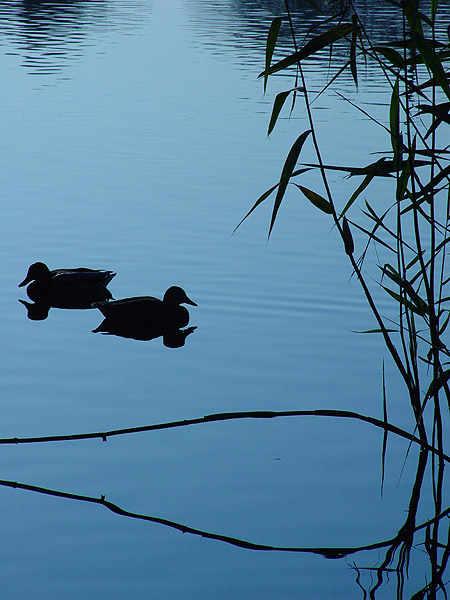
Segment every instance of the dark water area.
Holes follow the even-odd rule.
[[[381,495],[383,432],[369,423],[311,413],[317,409],[354,411],[382,419],[382,366],[385,361],[390,420],[412,431],[414,427],[406,394],[379,337],[353,333],[375,327],[336,234],[320,212],[294,194],[287,196],[270,240],[266,243],[271,206],[263,204],[232,236],[234,228],[262,192],[278,181],[283,161],[298,132],[307,126],[304,110],[283,114],[270,139],[266,133],[274,96],[288,80],[274,76],[265,95],[259,73],[263,70],[266,34],[273,17],[284,13],[284,2],[122,0],[90,2],[0,1],[2,219],[1,234],[0,306],[3,317],[0,442],[0,496],[4,514],[1,577],[4,598],[222,598],[364,598],[405,519],[422,464],[417,446],[397,437],[389,437]],[[317,125],[329,163],[364,164],[390,143],[387,135],[331,91],[316,99]],[[180,286],[196,305],[182,304],[188,312],[151,325],[108,318],[96,306],[109,298],[162,297],[170,286]],[[84,267],[116,272],[104,288],[90,285],[77,297],[40,286],[18,288],[31,264],[42,260],[51,269]],[[359,92],[346,75],[338,89],[386,122],[390,94],[369,68],[362,67]],[[423,587],[429,568],[421,540],[412,549],[405,598]],[[384,3],[359,3],[380,39],[399,27]],[[312,90],[322,88],[329,65],[311,59],[306,68]],[[294,18],[303,33],[316,17],[309,3],[296,2]],[[423,484],[417,526],[434,516],[428,485]],[[331,178],[344,202],[356,185],[337,174]],[[376,598],[395,598],[396,578],[385,576]],[[278,55],[288,51],[288,31],[283,24]],[[305,147],[304,162],[314,160],[313,150]],[[381,197],[389,188],[389,181],[376,189]],[[382,298],[380,307],[387,314],[393,309]],[[29,438],[27,443],[13,444],[14,438]]]

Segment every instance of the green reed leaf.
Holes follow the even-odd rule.
[[[276,95],[269,124],[268,129],[268,136],[272,132],[274,128],[280,112],[285,102],[291,91],[291,90],[281,92]]]
[[[449,370],[444,371],[435,379],[431,383],[429,387],[425,396],[425,399],[428,399],[434,396],[447,382],[450,378],[450,368]]]
[[[398,330],[392,329],[386,329],[377,328],[373,329],[360,331],[352,331],[353,333],[360,334],[367,334],[378,333],[390,332],[395,332]]]
[[[446,73],[439,58],[438,57],[435,52],[432,44],[429,40],[418,34],[417,34],[415,39],[416,45],[427,67],[431,72],[445,94],[450,100],[450,88]]]
[[[385,427],[383,436],[382,459],[381,489],[381,494],[382,496],[385,475],[385,471],[386,453],[387,448],[388,428],[387,429],[388,422],[387,401],[386,397],[385,374],[385,369],[384,360],[383,358],[382,379],[383,405],[383,420]]]
[[[431,0],[431,19],[432,23],[434,23],[438,5],[438,0]]]
[[[413,287],[411,283],[407,280],[401,277],[397,271],[390,265],[386,264],[382,269],[383,276],[384,274],[395,283],[402,289],[404,289],[407,294],[411,300],[414,304],[419,314],[422,316],[429,314],[429,308],[427,304],[418,294]]]
[[[387,293],[399,303],[401,304],[413,312],[421,316],[422,316],[422,312],[417,309],[414,305],[414,304],[409,301],[408,300],[392,290],[384,286],[381,286]]]
[[[375,175],[373,174],[367,174],[361,183],[352,195],[342,211],[341,216],[344,216],[345,214],[365,188],[368,186],[373,179]]]
[[[318,51],[330,45],[340,39],[351,34],[356,26],[350,23],[344,23],[334,27],[310,40],[302,49],[294,53],[271,66],[268,70],[263,71],[258,77],[269,75],[287,68],[314,54]]]
[[[275,17],[272,22],[267,36],[266,49],[265,63],[264,80],[264,93],[266,90],[269,74],[270,66],[278,35],[282,20],[282,17]]]
[[[381,54],[395,67],[403,70],[405,65],[404,60],[401,54],[394,49],[388,46],[374,46],[374,50]]]
[[[305,187],[298,184],[293,184],[299,188],[306,197],[311,203],[322,211],[327,214],[333,214],[333,207],[330,202],[315,192]]]
[[[396,198],[398,202],[404,198],[408,182],[411,175],[411,163],[409,158],[405,163],[397,183],[396,194]]]
[[[350,256],[354,253],[354,244],[353,239],[347,219],[343,216],[343,222],[342,227],[344,246],[346,254]]]
[[[268,198],[271,194],[279,185],[278,183],[270,188],[259,197],[252,207],[241,220],[233,230],[232,236],[236,231],[241,225],[248,217],[262,202]],[[305,172],[310,170],[310,168],[302,168],[292,172],[291,177],[299,175]]]
[[[394,155],[394,162],[399,162],[401,150],[400,128],[399,111],[399,80],[397,76],[391,96],[390,113],[390,123],[391,143]]]
[[[282,170],[272,213],[271,221],[269,229],[268,238],[270,237],[276,218],[280,205],[285,193],[289,180],[292,175],[298,159],[299,155],[304,143],[311,132],[311,130],[307,130],[301,134],[294,143],[289,152]]]
[[[234,234],[236,231],[242,224],[250,215],[264,200],[268,198],[273,191],[277,188],[279,184],[277,182],[277,184],[271,187],[258,198],[252,207],[235,227],[232,233]]]
[[[356,87],[358,87],[357,69],[356,54],[357,47],[356,44],[359,27],[358,29],[357,24],[357,15],[353,13],[352,18],[352,22],[354,29],[352,32],[350,51],[350,67],[353,79],[355,83]]]
[[[447,317],[442,325],[439,330],[439,335],[442,335],[445,331],[447,327],[450,320],[450,311],[447,316]]]

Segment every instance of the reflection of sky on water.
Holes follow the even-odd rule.
[[[151,7],[150,1],[144,0],[116,3],[105,0],[71,1],[61,2],[31,0],[20,2],[0,2],[0,34],[2,38],[8,38],[13,47],[7,50],[8,54],[18,52],[22,59],[22,64],[30,74],[48,74],[60,72],[69,61],[80,58],[87,47],[93,44],[92,35],[94,31],[96,39],[103,32],[110,31],[118,27],[123,31],[131,28],[134,32],[147,20]]]
[[[152,11],[152,0],[125,0],[119,3],[108,0],[51,1],[25,0],[21,2],[0,2],[0,33],[2,38],[9,39],[12,46],[5,51],[12,54],[17,53],[22,57],[22,64],[30,74],[50,74],[60,72],[67,63],[82,56],[87,47],[94,45],[98,36],[116,29],[133,34],[137,33],[148,19]],[[285,53],[292,48],[284,1],[280,0],[269,0],[248,5],[244,0],[204,2],[187,0],[185,7],[190,27],[197,33],[196,43],[210,51],[212,55],[221,56],[231,49],[244,64],[257,60],[264,51],[267,31],[274,16],[284,16],[284,22],[281,27],[275,55]],[[366,17],[366,27],[381,40],[398,33],[401,29],[401,23],[393,14],[388,3],[383,0],[375,0],[368,9],[364,2],[357,2],[359,14]],[[300,43],[303,35],[313,23],[318,23],[322,20],[307,0],[297,0],[290,3],[293,19]]]

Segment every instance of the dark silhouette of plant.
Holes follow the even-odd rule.
[[[449,241],[450,187],[449,149],[439,146],[447,139],[450,120],[450,72],[444,67],[450,58],[450,48],[447,27],[438,21],[438,0],[430,0],[426,14],[420,10],[419,0],[386,0],[398,10],[402,25],[402,35],[377,44],[372,40],[351,1],[335,3],[340,11],[312,28],[299,44],[289,1],[285,0],[286,18],[291,34],[292,52],[281,60],[272,61],[282,17],[274,18],[267,37],[265,70],[260,74],[266,88],[269,77],[276,73],[293,70],[294,86],[276,94],[267,132],[272,131],[288,98],[292,100],[291,111],[302,97],[310,128],[301,132],[289,151],[278,182],[260,196],[238,226],[264,201],[275,192],[275,198],[268,233],[270,237],[287,189],[291,184],[330,220],[341,239],[346,254],[377,324],[370,332],[382,334],[387,349],[404,382],[414,416],[416,432],[423,445],[444,453],[444,422],[450,407],[450,354],[445,340],[450,318],[447,267],[447,246]],[[361,61],[373,63],[385,80],[389,96],[389,111],[384,125],[352,102],[353,106],[384,128],[389,146],[379,159],[364,166],[352,167],[326,164],[316,129],[304,61],[326,49],[330,58],[337,45],[340,50],[338,61],[342,56],[342,47],[348,47],[348,56],[341,66],[329,59],[336,73],[326,82],[321,93],[336,82],[341,74],[349,70],[355,84],[359,86],[358,71]],[[393,545],[377,572],[377,582],[370,592],[373,597],[397,552],[398,598],[402,595],[426,461],[422,453],[407,520],[400,533],[397,546]],[[432,569],[429,583],[413,597],[433,597],[439,589],[445,593],[443,574],[448,559],[449,543],[439,541],[439,521],[427,530],[424,547],[429,556]],[[330,169],[363,178],[356,189],[341,207],[336,200],[328,176]],[[441,513],[444,470],[443,457],[433,454],[431,469],[435,516]],[[370,193],[378,178],[392,180],[392,198],[371,200]],[[386,293],[397,309],[397,317],[394,323],[379,311],[379,288]],[[373,247],[380,276],[374,287],[367,272],[366,263]],[[311,141],[318,162],[298,165],[303,146]],[[307,187],[307,177],[313,169],[320,173],[323,189],[319,192]],[[356,202],[364,192],[365,198],[361,218],[354,216]],[[354,238],[355,230],[363,243],[357,254]],[[385,441],[382,448],[384,469]],[[385,395],[383,403],[386,416]]]

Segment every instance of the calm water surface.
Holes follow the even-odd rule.
[[[281,2],[123,0],[114,2],[0,2],[2,217],[0,295],[3,325],[0,438],[99,432],[195,418],[214,413],[269,410],[344,409],[382,417],[382,345],[375,336],[359,336],[351,332],[374,327],[345,259],[338,239],[323,215],[294,194],[287,197],[270,243],[265,244],[271,206],[263,206],[232,236],[233,229],[258,196],[277,181],[285,154],[306,121],[303,111],[282,119],[269,140],[266,134],[273,96],[285,83],[275,79],[264,98],[258,74],[263,67],[266,30],[272,18],[283,10]],[[390,439],[383,493],[380,497],[382,433],[366,424],[311,416],[262,420],[234,420],[91,440],[1,446],[1,479],[80,496],[68,498],[0,486],[3,515],[0,571],[4,598],[127,598],[363,598],[355,567],[376,567],[384,551],[365,552],[334,561],[310,552],[263,551],[180,532],[169,525],[116,514],[79,497],[105,498],[123,510],[262,545],[300,548],[364,546],[393,538],[401,527],[410,498],[418,455],[414,447],[403,469],[407,443]],[[52,268],[85,266],[117,271],[109,287],[115,298],[162,294],[171,284],[181,285],[199,306],[190,308],[190,324],[196,328],[181,348],[167,348],[160,338],[146,342],[92,332],[103,319],[97,310],[50,310],[47,320],[30,321],[21,302],[27,295],[17,288],[29,265],[40,259]],[[364,123],[363,117],[331,93],[317,100],[318,125],[330,163],[363,164],[370,152],[388,146],[382,131]],[[390,418],[400,426],[411,426],[406,398],[393,370],[387,365]],[[386,97],[368,72],[359,99],[384,119]],[[411,590],[422,587],[426,565],[419,547],[412,555]],[[311,86],[319,89],[324,66],[310,64]],[[334,175],[344,201],[356,186]],[[378,596],[392,598],[396,590],[387,583]],[[356,98],[350,81],[343,79],[341,90]],[[369,586],[374,572],[362,570],[363,585]],[[432,510],[425,505],[418,513],[426,521]],[[304,161],[314,160],[311,148],[305,148]],[[313,18],[306,5],[303,19]]]

